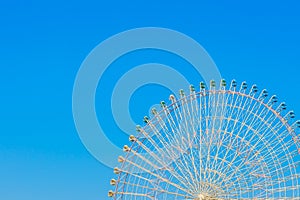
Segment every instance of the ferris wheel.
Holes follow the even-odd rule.
[[[258,91],[256,84],[248,88],[245,81],[239,87],[234,79],[228,87],[226,81],[222,79],[219,85],[214,81],[210,81],[210,85],[207,89],[204,83],[200,83],[200,90],[196,91],[194,86],[190,86],[190,91],[188,95],[181,90],[178,99],[174,95],[170,95],[170,103],[161,102],[161,110],[152,109],[152,118],[144,117],[145,126],[137,126],[137,136],[131,135],[129,139],[133,144],[124,146],[124,155],[119,157],[120,166],[113,169],[117,177],[110,182],[116,189],[109,191],[108,196],[116,200],[181,200],[188,199],[192,200],[243,199],[300,199],[300,150],[299,135],[300,121],[296,121],[294,111],[287,111],[286,103],[279,103],[276,96],[269,97],[266,90]]]

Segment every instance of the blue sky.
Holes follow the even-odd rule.
[[[298,114],[300,110],[299,78],[300,68],[300,12],[300,3],[296,1],[253,1],[249,2],[235,1],[190,1],[186,3],[179,1],[123,1],[82,1],[63,1],[1,1],[0,6],[0,121],[0,198],[7,200],[25,199],[30,200],[54,200],[107,199],[107,190],[111,188],[108,183],[113,174],[111,170],[100,163],[90,155],[80,141],[75,128],[72,115],[72,90],[76,74],[83,60],[96,45],[107,38],[122,31],[139,27],[153,26],[169,28],[185,33],[200,43],[213,58],[223,77],[229,80],[234,78],[241,82],[246,79],[249,83],[256,83],[261,88],[267,88],[270,94],[275,94]],[[111,86],[114,74],[118,74],[117,65],[109,70],[96,91],[102,91],[101,95],[97,94],[97,112],[100,120],[106,120],[106,130],[109,138],[118,145],[128,142],[125,136],[110,119],[108,111],[104,109],[111,91]],[[138,123],[142,122],[141,118],[152,104],[166,98],[170,91],[157,86],[146,86],[135,92],[129,108],[133,111],[133,119]],[[196,84],[198,79],[191,70],[178,66],[180,61],[175,62],[171,56],[157,52],[144,52],[140,57],[137,53],[124,58],[124,64],[134,60],[140,63],[156,60],[173,65]],[[154,90],[158,92],[152,96]],[[122,65],[121,58],[118,64]]]

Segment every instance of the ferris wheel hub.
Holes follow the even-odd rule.
[[[215,198],[213,198],[208,195],[204,194],[200,194],[193,200],[212,200]]]

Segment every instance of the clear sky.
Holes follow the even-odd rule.
[[[89,1],[12,1],[0,2],[0,148],[0,199],[7,200],[100,200],[107,199],[107,192],[110,188],[109,181],[114,175],[111,170],[100,163],[90,155],[80,141],[75,128],[72,115],[72,90],[76,74],[83,60],[94,47],[106,38],[125,30],[139,27],[152,26],[170,28],[186,34],[198,41],[208,52],[214,60],[224,78],[228,80],[235,78],[239,82],[246,80],[250,83],[256,83],[261,88],[267,88],[270,94],[275,94],[299,115],[300,113],[299,75],[300,71],[300,4],[297,0],[277,1],[190,1],[186,4],[181,1]],[[148,52],[137,52],[121,58],[106,73],[97,89],[96,104],[99,120],[106,120],[104,129],[111,140],[119,146],[127,142],[126,135],[120,131],[111,119],[111,114],[107,108],[113,85],[122,74],[118,67],[127,63],[127,71],[135,64],[153,61],[166,63],[178,69],[196,85],[202,80],[186,67],[179,67],[180,61],[162,52],[150,51]],[[132,116],[136,123],[142,123],[142,116],[147,114],[149,106],[167,98],[169,91],[160,87],[150,85],[142,88],[135,93],[131,99],[130,108],[133,112]]]

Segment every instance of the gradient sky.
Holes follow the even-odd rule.
[[[89,1],[11,1],[0,2],[0,170],[0,200],[100,200],[107,199],[107,190],[111,189],[108,182],[113,175],[112,170],[100,163],[90,155],[80,141],[75,128],[72,115],[72,92],[75,76],[83,60],[94,47],[106,38],[125,30],[139,27],[152,26],[170,28],[186,34],[198,41],[209,53],[217,65],[223,77],[229,80],[234,78],[241,82],[246,79],[249,83],[256,83],[261,88],[267,88],[270,94],[275,94],[297,113],[300,113],[299,75],[300,71],[300,3],[296,1],[253,1],[249,2],[235,1],[190,1],[186,4],[181,1]],[[196,85],[201,81],[192,71],[180,66],[180,61],[174,61],[172,57],[160,52],[150,51],[126,56],[107,72],[97,90],[102,92],[96,96],[98,120],[106,120],[107,136],[119,146],[127,142],[126,135],[119,130],[111,119],[109,111],[104,108],[111,94],[111,88],[115,80],[114,74],[121,75],[117,66],[134,61],[140,63],[152,61],[166,63],[178,69]],[[170,91],[157,86],[145,86],[134,94],[130,105],[135,123],[142,123],[141,117],[148,112],[148,107],[167,97]],[[156,95],[150,95],[156,90]]]

